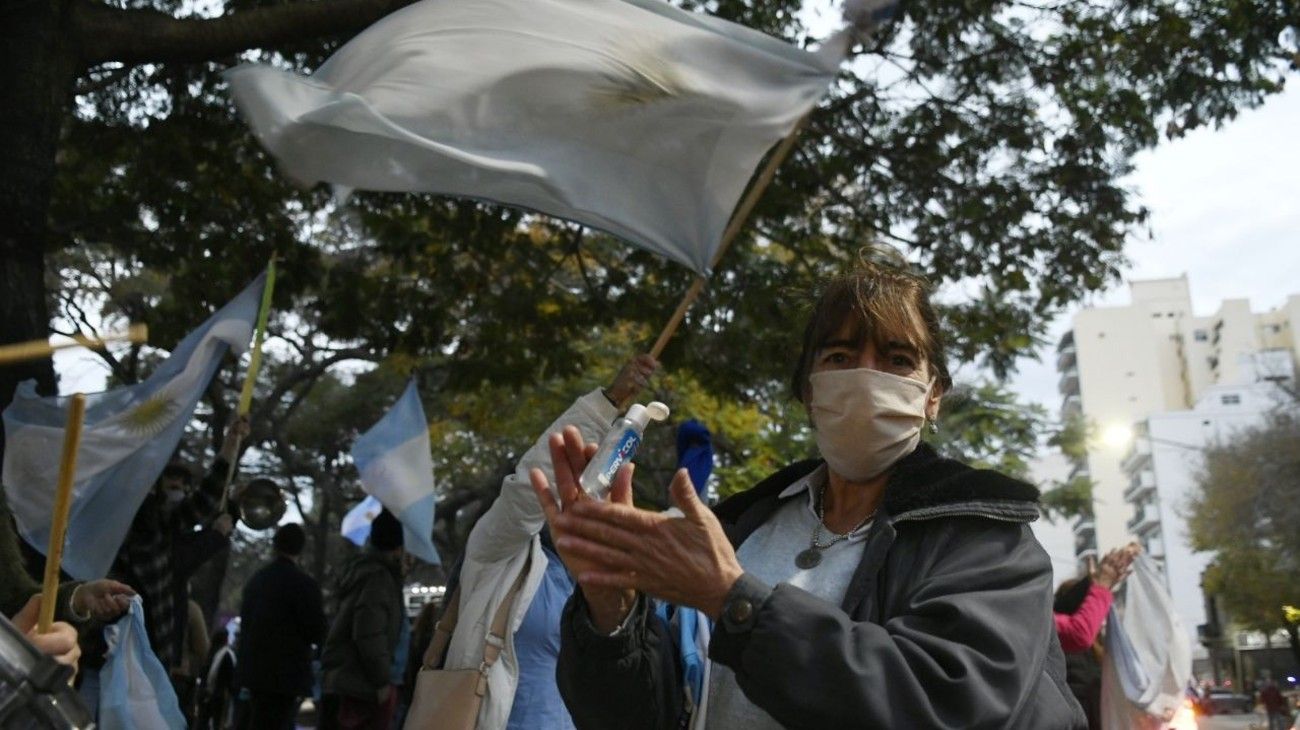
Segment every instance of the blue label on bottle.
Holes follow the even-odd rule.
[[[611,483],[615,475],[621,466],[633,456],[641,438],[634,430],[628,429],[623,434],[617,446],[611,453],[608,461],[600,473],[599,477],[602,483],[607,485]]]

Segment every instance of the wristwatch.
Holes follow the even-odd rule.
[[[772,591],[771,587],[749,573],[744,573],[733,585],[725,598],[720,618],[721,623],[726,631],[733,634],[747,632],[752,629],[757,618],[758,613]]]

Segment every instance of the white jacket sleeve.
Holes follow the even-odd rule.
[[[528,472],[534,467],[541,468],[554,483],[548,440],[551,434],[560,432],[567,425],[577,426],[585,441],[599,442],[607,432],[618,412],[600,390],[596,389],[578,399],[558,418],[547,429],[521,458],[512,474],[504,479],[499,497],[473,528],[467,543],[465,560],[480,562],[493,562],[515,556],[543,527],[544,515],[529,482]]]

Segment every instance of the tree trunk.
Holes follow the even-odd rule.
[[[78,66],[76,54],[67,42],[66,2],[42,1],[15,3],[0,13],[0,68],[7,70],[0,77],[0,207],[0,345],[48,337],[49,321],[44,265],[46,218],[54,178],[57,137]],[[40,391],[51,394],[56,387],[51,359],[46,358],[0,367],[0,409],[8,406],[19,382],[35,377]]]

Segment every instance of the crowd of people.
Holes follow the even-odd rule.
[[[297,564],[307,541],[302,525],[284,523],[273,536],[274,557],[244,585],[237,630],[208,633],[185,588],[190,574],[228,541],[235,514],[220,513],[221,489],[236,454],[223,450],[196,486],[185,468],[169,467],[142,506],[108,579],[63,586],[56,632],[30,637],[44,652],[80,666],[78,681],[88,705],[98,700],[96,626],[120,616],[137,594],[143,601],[150,646],[169,672],[186,715],[200,728],[292,729],[304,698],[313,697],[320,728],[690,728],[731,729],[855,727],[1096,728],[1093,676],[1087,665],[1115,591],[1137,555],[1133,546],[1110,553],[1085,577],[1054,590],[1051,563],[1028,526],[1039,514],[1037,489],[1013,478],[946,458],[921,439],[941,422],[943,396],[952,386],[943,329],[924,280],[895,265],[867,261],[826,283],[811,305],[792,379],[792,395],[804,404],[814,428],[818,457],[784,465],[758,484],[710,508],[682,468],[668,486],[675,508],[653,512],[633,504],[631,464],[618,471],[607,501],[590,498],[577,480],[616,416],[649,382],[659,364],[646,354],[632,358],[609,385],[581,396],[528,448],[473,531],[451,575],[444,609],[428,606],[411,626],[403,599],[403,526],[386,509],[374,520],[366,547],[338,571],[329,622],[320,585]],[[16,566],[15,540],[6,514],[0,520],[1,610],[18,615],[38,588]],[[237,444],[249,425],[239,420],[224,441]]]

